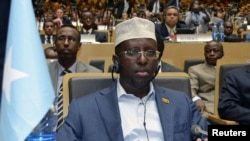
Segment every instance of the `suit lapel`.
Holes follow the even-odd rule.
[[[114,82],[114,84],[110,88],[100,92],[100,95],[97,96],[96,99],[97,104],[100,110],[100,113],[110,138],[110,140],[117,141],[123,141],[123,134],[121,124],[121,120],[119,110],[117,94],[116,89],[116,82]]]
[[[156,97],[156,102],[160,119],[160,120],[162,127],[164,138],[165,141],[173,141],[174,129],[174,122],[170,122],[170,121],[174,121],[174,112],[173,114],[174,108],[171,103],[171,99],[169,99],[169,97],[163,95],[164,91],[160,91],[157,87],[155,87]]]

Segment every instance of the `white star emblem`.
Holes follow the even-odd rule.
[[[12,57],[12,48],[11,46],[8,52],[7,51],[7,56],[5,61],[4,68],[3,85],[3,90],[5,93],[7,100],[8,104],[10,102],[11,90],[11,82],[22,78],[25,77],[29,76],[28,75],[27,73],[24,73],[20,71],[16,70],[11,67]]]

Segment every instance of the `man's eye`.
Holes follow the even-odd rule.
[[[128,49],[127,54],[131,56],[139,54],[138,53],[138,51],[134,50],[129,50]]]

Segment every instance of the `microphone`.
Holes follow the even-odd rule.
[[[202,134],[207,136],[208,134],[208,132],[203,130],[202,130],[201,126],[197,125],[193,125],[191,128],[191,132],[194,134],[199,135],[197,134]]]

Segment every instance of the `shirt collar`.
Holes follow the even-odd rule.
[[[120,79],[118,76],[117,81],[117,94],[118,100],[124,96],[136,97],[132,94],[130,94],[126,93],[126,92],[120,83],[119,79]],[[150,82],[150,89],[148,94],[144,97],[142,98],[145,99],[149,99],[149,97],[153,96],[154,98],[155,92],[154,87],[152,82]]]
[[[65,68],[58,62],[57,61],[58,66],[57,64],[58,68],[58,77],[61,73],[61,72],[65,70]],[[77,72],[76,71],[76,63],[78,62],[76,62],[69,68],[67,69],[69,70],[73,73]]]

